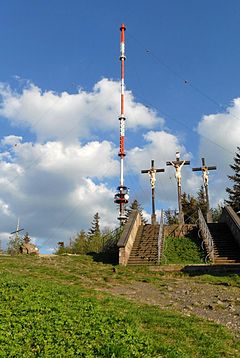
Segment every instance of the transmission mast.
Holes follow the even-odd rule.
[[[120,158],[120,184],[117,188],[117,192],[115,196],[114,202],[119,204],[119,215],[118,219],[120,220],[120,224],[123,225],[126,219],[125,210],[125,206],[128,202],[129,196],[128,192],[128,188],[124,184],[124,163],[125,151],[124,147],[125,131],[125,119],[126,121],[124,110],[124,92],[125,88],[124,77],[124,66],[126,58],[125,53],[125,32],[126,28],[123,23],[120,28],[121,33],[120,42],[120,50],[121,72],[121,106],[119,119],[120,123],[120,141],[119,152],[118,154]]]

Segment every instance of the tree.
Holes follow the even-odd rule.
[[[143,209],[141,205],[140,204],[136,198],[130,205],[129,209],[127,209],[127,213],[126,215],[128,219],[130,215],[133,210],[138,210],[139,214],[140,212],[141,219],[143,224],[146,224],[147,222],[147,221],[143,216]]]
[[[23,242],[23,239],[17,234],[14,236],[10,237],[10,241],[9,241],[7,249],[7,253],[11,255],[16,255],[20,253],[20,248]]]
[[[84,230],[81,230],[72,241],[72,253],[77,254],[86,254],[87,250],[87,236]]]
[[[91,225],[91,229],[90,227],[88,234],[90,236],[92,236],[100,234],[100,217],[98,212],[94,215],[93,220]]]
[[[234,174],[232,175],[228,175],[228,178],[233,182],[233,186],[230,188],[226,188],[226,190],[229,196],[227,201],[225,202],[229,205],[237,212],[240,210],[240,147],[237,147],[237,151],[235,156],[233,160],[234,160],[234,164],[231,164],[230,167],[234,172]]]
[[[187,224],[194,224],[196,221],[198,217],[198,212],[197,214],[198,208],[198,204],[197,199],[193,196],[184,192],[181,199],[182,201],[182,205],[184,216],[184,222]]]
[[[178,218],[177,211],[175,210],[168,209],[164,211],[164,221],[166,225],[169,225],[178,224]]]
[[[23,239],[23,242],[26,244],[30,243],[31,239],[30,240],[29,234],[27,231]]]
[[[192,195],[184,193],[182,195],[182,204],[184,216],[184,220],[186,222],[184,223],[195,224],[198,218],[198,209],[200,208],[205,218],[206,218],[207,214],[207,206],[204,189],[202,185],[200,189],[197,193],[197,198]]]
[[[101,236],[100,225],[100,217],[98,213],[98,211],[94,216],[90,229],[87,236],[87,240],[88,252],[100,252],[103,246],[102,235]]]
[[[222,212],[222,208],[221,205],[217,204],[219,205],[217,207],[212,209],[212,220],[214,223],[219,222],[219,220],[221,216]]]

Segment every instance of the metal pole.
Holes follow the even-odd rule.
[[[210,209],[209,196],[208,189],[208,185],[205,185],[206,202],[207,206],[207,221],[208,223],[212,223],[213,219],[212,218],[212,213]]]
[[[115,203],[119,204],[119,215],[118,219],[120,220],[120,224],[123,225],[126,219],[125,210],[125,206],[128,202],[128,188],[124,184],[124,158],[126,154],[124,149],[125,131],[125,120],[126,120],[124,112],[124,92],[125,88],[124,79],[124,63],[126,59],[125,52],[125,32],[126,28],[123,23],[120,28],[121,33],[120,38],[120,50],[121,72],[121,95],[120,114],[119,118],[120,124],[120,137],[119,152],[118,154],[120,158],[120,183],[118,189],[117,187],[118,192],[115,196]]]
[[[146,173],[149,175],[150,179],[151,189],[152,207],[151,222],[152,224],[156,224],[155,204],[155,187],[156,177],[156,173],[163,172],[164,172],[164,169],[158,169],[154,167],[154,160],[151,160],[151,165],[150,169],[146,170],[141,170],[141,173]]]
[[[151,223],[154,224],[156,223],[155,205],[155,185],[153,185],[152,188],[152,210]],[[154,174],[154,160],[151,160],[151,169],[153,172]]]
[[[184,224],[184,218],[182,208],[181,192],[181,185],[178,184],[178,201],[179,213],[178,217],[179,221],[179,224]]]
[[[155,189],[156,188],[152,187],[152,209],[151,222],[153,225],[156,224],[156,220],[155,207]]]

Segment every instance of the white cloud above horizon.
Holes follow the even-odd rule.
[[[227,176],[231,174],[230,164],[233,163],[233,159],[240,143],[240,98],[235,98],[225,112],[207,115],[203,116],[198,126],[197,131],[200,136],[199,152],[200,156],[207,158],[207,165],[216,165],[218,170],[210,173],[209,185],[211,190],[211,200],[214,206],[219,202],[223,202],[226,197],[225,187],[231,186]]]
[[[120,89],[119,82],[104,78],[95,84],[91,92],[87,92],[80,88],[77,94],[70,94],[66,92],[58,93],[51,91],[43,91],[37,86],[31,83],[29,84],[19,93],[13,90],[8,84],[0,83],[0,116],[4,117],[14,125],[26,127],[30,129],[32,133],[37,135],[38,141],[43,142],[49,140],[54,140],[58,139],[65,142],[77,141],[79,139],[93,136],[102,131],[113,131],[117,132],[119,128],[117,118],[120,109],[119,105]],[[164,120],[153,110],[136,101],[131,91],[126,91],[125,97],[127,124],[128,129],[146,128],[151,129],[157,126],[163,126]]]
[[[118,163],[116,159],[116,149],[112,143],[106,141],[100,142],[90,142],[83,146],[75,143],[67,145],[60,142],[48,142],[44,144],[27,142],[19,142],[17,146],[10,143],[15,143],[13,136],[3,138],[1,144],[9,149],[9,155],[8,162],[4,161],[0,162],[0,180],[2,184],[0,188],[0,210],[2,214],[0,222],[2,232],[13,231],[18,216],[31,235],[41,238],[42,245],[47,245],[47,240],[51,244],[56,241],[61,229],[61,239],[67,239],[82,228],[86,228],[90,225],[91,219],[96,211],[101,211],[101,221],[102,227],[108,226],[112,228],[116,215],[113,200],[114,192],[105,180],[110,178],[118,173]],[[102,164],[103,154],[105,159]],[[99,182],[94,183],[95,179]]]
[[[113,201],[115,185],[118,181],[119,168],[118,149],[119,82],[103,79],[96,84],[91,92],[80,91],[76,94],[63,93],[59,94],[52,91],[43,91],[38,87],[31,84],[18,93],[6,85],[0,85],[0,116],[15,126],[29,129],[36,134],[36,142],[30,141],[27,136],[19,136],[13,133],[1,139],[0,184],[0,224],[1,230],[0,238],[6,241],[7,237],[6,233],[12,231],[19,216],[24,227],[34,238],[36,242],[47,250],[51,250],[58,241],[66,241],[79,230],[88,228],[95,213],[100,212],[102,228],[117,225],[118,210]],[[165,173],[158,174],[157,185],[158,207],[176,208],[176,185],[174,168],[165,166],[165,162],[175,158],[176,149],[181,152],[181,158],[191,160],[195,155],[189,152],[181,138],[163,129],[164,121],[156,112],[135,101],[132,92],[128,91],[126,96],[127,124],[128,130],[127,135],[131,137],[131,129],[137,133],[139,140],[127,153],[125,164],[126,185],[130,186],[130,202],[136,195],[146,209],[150,200],[150,188],[148,176],[140,174],[141,169],[149,168],[151,159],[155,159],[155,167],[165,167]],[[240,135],[240,99],[236,99],[225,113],[206,115],[199,121],[198,132],[200,140],[199,154],[206,157],[208,165],[218,165],[217,175],[212,173],[209,181],[211,201],[214,207],[219,200],[223,200],[229,170]],[[182,190],[195,195],[202,182],[201,175],[192,172],[190,167],[185,166],[182,173],[183,181]],[[113,132],[115,140],[106,140],[104,136],[106,131]],[[145,210],[145,216],[149,218],[149,213]]]

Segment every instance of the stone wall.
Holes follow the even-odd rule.
[[[196,226],[197,225],[190,224],[186,224],[182,225],[178,224],[175,224],[171,225],[165,225],[164,228],[164,238],[169,236],[174,237],[179,237],[188,235]]]
[[[119,264],[122,265],[126,266],[133,246],[137,233],[139,227],[142,223],[141,221],[141,217],[138,211],[134,209],[131,213],[127,223],[126,223],[122,234],[118,242],[119,252]]]

